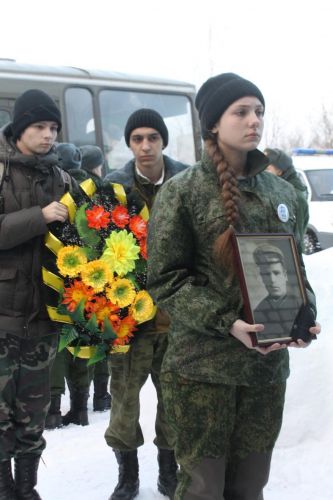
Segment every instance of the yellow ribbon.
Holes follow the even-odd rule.
[[[45,240],[45,246],[51,250],[57,257],[59,250],[63,247],[64,247],[63,243],[50,232],[49,231],[46,235]]]
[[[147,222],[149,219],[149,211],[147,206],[145,204],[144,206],[140,212],[139,214],[142,218],[143,220]]]
[[[116,198],[121,204],[125,206],[127,205],[127,201],[126,194],[124,188],[121,184],[113,183],[112,184],[112,185]]]
[[[69,222],[74,224],[75,216],[77,208],[75,203],[74,200],[69,192],[66,192],[62,197],[60,201],[60,203],[64,204],[67,207],[69,216]]]
[[[76,356],[83,359],[89,359],[93,357],[96,352],[96,347],[94,346],[80,346],[80,348]],[[73,356],[76,348],[75,347],[67,346],[67,349]]]
[[[113,345],[109,353],[113,354],[122,353],[127,353],[129,351],[130,347],[130,345],[115,345],[114,347]]]
[[[88,197],[92,198],[92,197],[95,193],[97,188],[93,180],[89,178],[80,183],[80,186],[84,192],[85,192]]]
[[[71,316],[59,314],[56,307],[49,306],[45,306],[47,307],[47,311],[51,320],[53,321],[71,324],[73,324],[73,320],[69,317]]]
[[[42,272],[43,282],[48,286],[58,292],[63,288],[64,284],[64,283],[63,279],[51,272],[46,269],[46,268],[42,267]]]

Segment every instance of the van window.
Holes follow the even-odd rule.
[[[312,195],[311,201],[324,201],[333,199],[333,169],[324,169],[320,170],[307,170],[306,173],[309,183],[311,187]]]
[[[65,94],[65,104],[68,132],[68,141],[75,144],[79,147],[86,144],[90,144],[92,145],[96,144],[96,137],[93,110],[93,101],[91,92],[88,89],[76,87],[66,89]]]
[[[169,146],[163,151],[168,155],[184,163],[191,164],[195,163],[195,148],[193,134],[193,127],[190,102],[187,96],[179,95],[121,90],[102,90],[99,96],[103,135],[103,145],[106,158],[110,169],[116,169],[122,167],[133,156],[126,144],[123,133],[128,117],[138,108],[150,108],[159,112],[163,117],[169,132]]]
[[[11,121],[11,117],[9,112],[6,110],[4,110],[0,109],[0,127],[2,127]]]

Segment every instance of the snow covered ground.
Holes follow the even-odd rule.
[[[289,380],[283,427],[273,457],[270,481],[265,492],[265,500],[333,500],[333,321],[331,317],[333,309],[333,248],[304,258],[309,279],[317,295],[318,311],[318,319],[322,326],[322,335],[307,349],[291,349],[291,366],[292,374]],[[53,431],[46,431],[47,447],[43,455],[44,464],[40,465],[38,490],[44,500],[107,500],[112,492],[117,482],[117,465],[112,450],[106,445],[103,435],[108,423],[109,413],[94,413],[90,405],[89,417],[90,425],[86,427],[79,427],[74,425]],[[156,400],[154,389],[149,380],[141,393],[141,421],[146,443],[139,450],[140,476],[141,485],[138,500],[166,499],[157,492],[156,484],[157,474],[156,449],[152,442],[154,435],[154,423]],[[68,397],[63,397],[63,412],[69,408]]]

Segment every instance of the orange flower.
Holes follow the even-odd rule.
[[[110,222],[110,220],[111,216],[109,212],[105,211],[103,207],[95,205],[91,210],[87,209],[86,211],[87,223],[89,228],[93,228],[94,229],[99,230],[103,228],[106,228]]]
[[[130,219],[127,208],[121,205],[119,205],[111,212],[112,222],[115,224],[120,228],[125,228],[125,227],[128,223]]]
[[[147,238],[142,238],[139,242],[140,249],[140,253],[142,257],[146,260],[147,260]]]
[[[134,336],[133,332],[137,330],[136,325],[137,323],[132,316],[128,316],[126,317],[120,321],[119,325],[115,328],[117,335],[118,339],[115,339],[114,344],[123,345],[127,344],[129,342],[130,338]]]
[[[107,318],[113,323],[118,324],[118,317],[116,313],[119,311],[119,307],[113,304],[109,301],[103,296],[95,296],[93,300],[89,301],[86,305],[86,309],[88,318],[90,318],[95,312],[96,318],[100,328],[103,329],[104,323],[104,319]]]
[[[70,287],[65,287],[63,297],[62,304],[65,304],[69,312],[74,312],[79,303],[84,299],[86,301],[90,300],[94,296],[94,291],[92,287],[85,285],[82,281],[78,280],[74,280],[69,286]]]
[[[146,237],[147,235],[147,222],[142,219],[143,218],[137,215],[134,215],[130,220],[129,227],[130,229],[136,237],[139,240]]]

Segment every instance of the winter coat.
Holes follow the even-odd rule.
[[[169,333],[169,342],[162,369],[164,373],[175,372],[186,378],[202,382],[247,385],[262,383],[278,383],[284,381],[289,375],[288,349],[276,351],[264,356],[246,347],[229,333],[232,325],[238,318],[243,319],[241,294],[238,279],[228,280],[226,270],[213,259],[213,245],[217,238],[228,226],[222,201],[216,170],[213,164],[204,157],[202,161],[167,182],[157,195],[151,215],[148,239],[148,290],[158,305],[167,311],[171,318]],[[249,233],[294,233],[297,208],[297,200],[294,188],[285,181],[264,171],[268,160],[259,150],[248,153],[247,176],[238,179],[238,184],[241,194],[239,231]],[[285,223],[279,219],[277,209],[280,204],[287,205],[290,217]],[[310,286],[306,281],[311,307],[315,310],[314,299]]]
[[[110,172],[104,179],[105,182],[110,182],[122,184],[125,189],[130,189],[138,192],[140,196],[145,202],[150,210],[156,195],[161,186],[161,185],[155,185],[136,175],[135,168],[135,160],[132,159],[122,168]],[[169,324],[169,317],[160,309],[159,309],[154,319],[139,325],[140,331],[151,332],[151,333],[167,331]],[[189,166],[172,159],[166,155],[163,155],[165,171],[163,184],[169,179],[187,168]]]
[[[58,156],[52,151],[45,155],[24,155],[19,152],[12,141],[10,126],[0,130],[0,163],[3,171],[1,192],[2,202],[0,217],[0,334],[10,333],[22,337],[36,337],[55,332],[55,324],[49,320],[43,297],[42,272],[42,257],[44,236],[48,230],[41,209],[61,197],[69,188],[72,178],[66,173],[61,171],[57,166]]]
[[[307,198],[307,189],[305,185],[301,182],[294,167],[291,167],[284,171],[281,177],[288,182],[293,186],[296,192],[298,204],[297,225],[297,229],[302,240],[308,226],[309,216],[309,210]]]
[[[134,189],[138,191],[149,208],[151,208],[157,192],[160,189],[161,185],[155,185],[137,176],[135,172],[135,160],[132,159],[122,168],[112,171],[104,177],[104,181],[122,184],[125,188]],[[189,166],[172,159],[166,155],[163,155],[163,157],[165,172],[163,184],[169,179]]]

